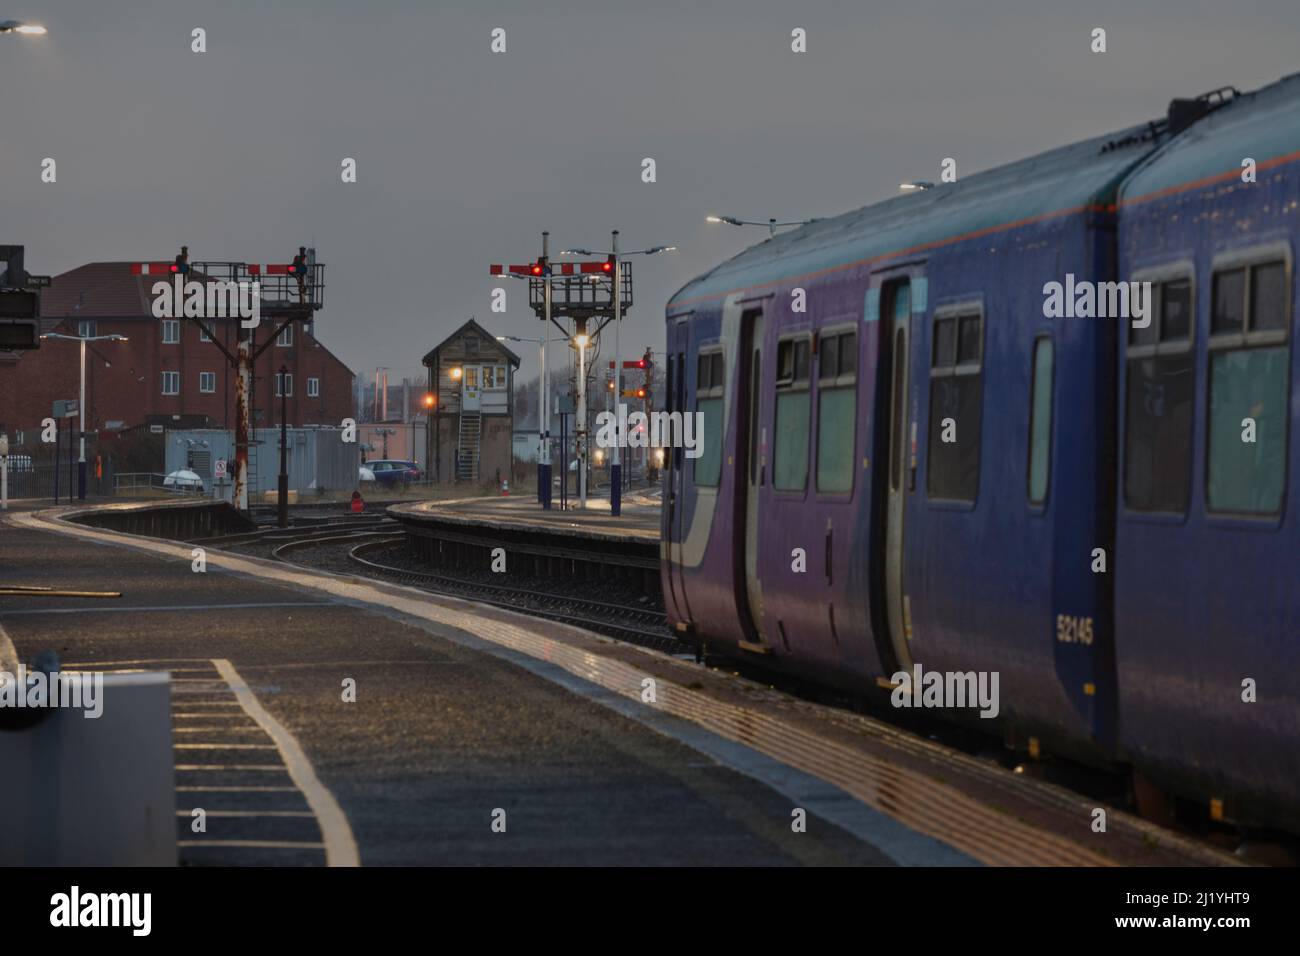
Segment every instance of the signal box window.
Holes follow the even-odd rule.
[[[773,486],[776,490],[801,491],[806,487],[808,468],[810,401],[810,339],[806,336],[778,341],[775,422],[773,448]]]
[[[1193,315],[1192,280],[1186,276],[1153,283],[1149,326],[1145,328],[1129,327],[1127,354],[1124,495],[1128,509],[1181,514],[1186,512],[1190,495],[1192,426],[1195,377],[1192,343]]]
[[[723,439],[723,406],[725,390],[725,359],[721,351],[699,353],[697,365],[696,410],[702,414],[701,433],[697,438],[701,452],[694,465],[694,481],[697,486],[716,487],[720,482]]]
[[[1221,271],[1215,274],[1209,352],[1207,502],[1210,511],[1255,515],[1280,513],[1286,474],[1288,414],[1289,318],[1289,267],[1279,259]]]
[[[932,498],[974,502],[978,490],[982,433],[982,313],[973,310],[937,313],[933,325],[930,389],[930,417],[927,452],[927,495]]]
[[[816,487],[819,492],[844,493],[853,490],[856,430],[856,374],[857,342],[856,331],[825,333],[819,341],[818,358],[819,364]]]

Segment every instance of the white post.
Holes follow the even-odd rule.
[[[86,495],[86,487],[85,426],[85,394],[86,372],[86,340],[83,336],[80,343],[80,383],[78,408],[79,422],[79,439],[78,496],[80,500],[84,500]]]
[[[618,412],[622,397],[621,380],[621,368],[622,364],[620,339],[621,325],[621,263],[618,256],[618,230],[613,230],[612,235],[612,250],[614,261],[612,280],[613,313],[615,326],[614,384],[615,402],[615,438],[611,468],[611,487],[610,492],[611,514],[618,517],[621,513],[621,487],[622,483],[621,446],[624,439],[618,424],[621,418]]]
[[[549,276],[542,276],[544,287],[543,291],[544,303],[543,318],[544,326],[541,347],[540,409],[539,416],[540,440],[541,444],[538,473],[540,499],[543,508],[549,510],[551,506],[551,463],[549,447],[549,380],[547,358],[547,349],[552,318],[552,288]],[[543,231],[543,257],[549,263],[549,232]],[[567,472],[562,472],[562,476],[567,476]]]
[[[586,396],[585,343],[586,335],[584,331],[579,339],[578,349],[579,367],[577,424],[575,430],[577,442],[579,481],[579,499],[580,509],[585,510],[587,501],[587,472],[586,421],[587,415]]]

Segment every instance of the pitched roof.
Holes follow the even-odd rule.
[[[463,324],[422,357],[422,365],[430,366],[439,351],[450,342],[468,331],[475,331],[504,351],[515,368],[520,367],[521,359],[514,352],[478,323],[475,318],[471,318]]]
[[[152,317],[150,289],[160,276],[132,275],[129,262],[92,262],[53,277],[50,286],[41,291],[41,312],[43,319],[58,321],[68,318],[97,318]]]

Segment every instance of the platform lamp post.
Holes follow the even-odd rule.
[[[706,222],[717,224],[726,224],[739,227],[753,225],[768,227],[770,238],[775,236],[777,227],[805,225],[820,221],[816,218],[802,220],[780,221],[770,217],[767,221],[747,220],[729,216],[707,215]]]
[[[641,250],[620,252],[618,248],[619,231],[615,229],[612,233],[612,249],[607,254],[612,285],[613,320],[615,327],[614,387],[616,406],[615,422],[622,421],[616,411],[622,399],[621,379],[622,363],[620,336],[622,315],[621,279],[622,275],[621,259],[633,255],[653,255],[663,252],[675,251],[677,247],[669,245],[656,246]],[[611,459],[610,474],[611,516],[621,515],[622,465],[621,447],[626,438],[616,423],[616,433]],[[565,250],[562,254],[591,255],[601,254],[584,248]]]
[[[547,337],[537,338],[508,335],[499,335],[495,337],[500,342],[509,341],[534,343],[539,345],[540,376],[539,381],[539,445],[538,502],[549,509],[549,501],[544,495],[543,477],[541,467],[547,444],[543,414],[547,401],[546,384],[546,350],[549,333],[549,328]]]
[[[41,25],[24,23],[19,21],[11,20],[0,21],[0,34],[43,35],[48,32],[47,28]]]
[[[80,382],[78,406],[79,428],[78,496],[79,500],[85,500],[86,482],[85,430],[86,353],[86,342],[105,341],[123,342],[128,341],[126,336],[115,334],[100,336],[72,336],[59,333],[46,333],[41,336],[42,339],[56,339],[80,342]]]
[[[280,419],[280,455],[279,459],[277,525],[281,528],[288,528],[288,484],[287,461],[287,419],[288,370],[286,365],[282,364],[279,371],[279,388],[281,400]]]

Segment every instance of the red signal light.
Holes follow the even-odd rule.
[[[615,266],[615,257],[611,254],[602,265],[602,271],[612,274]]]

